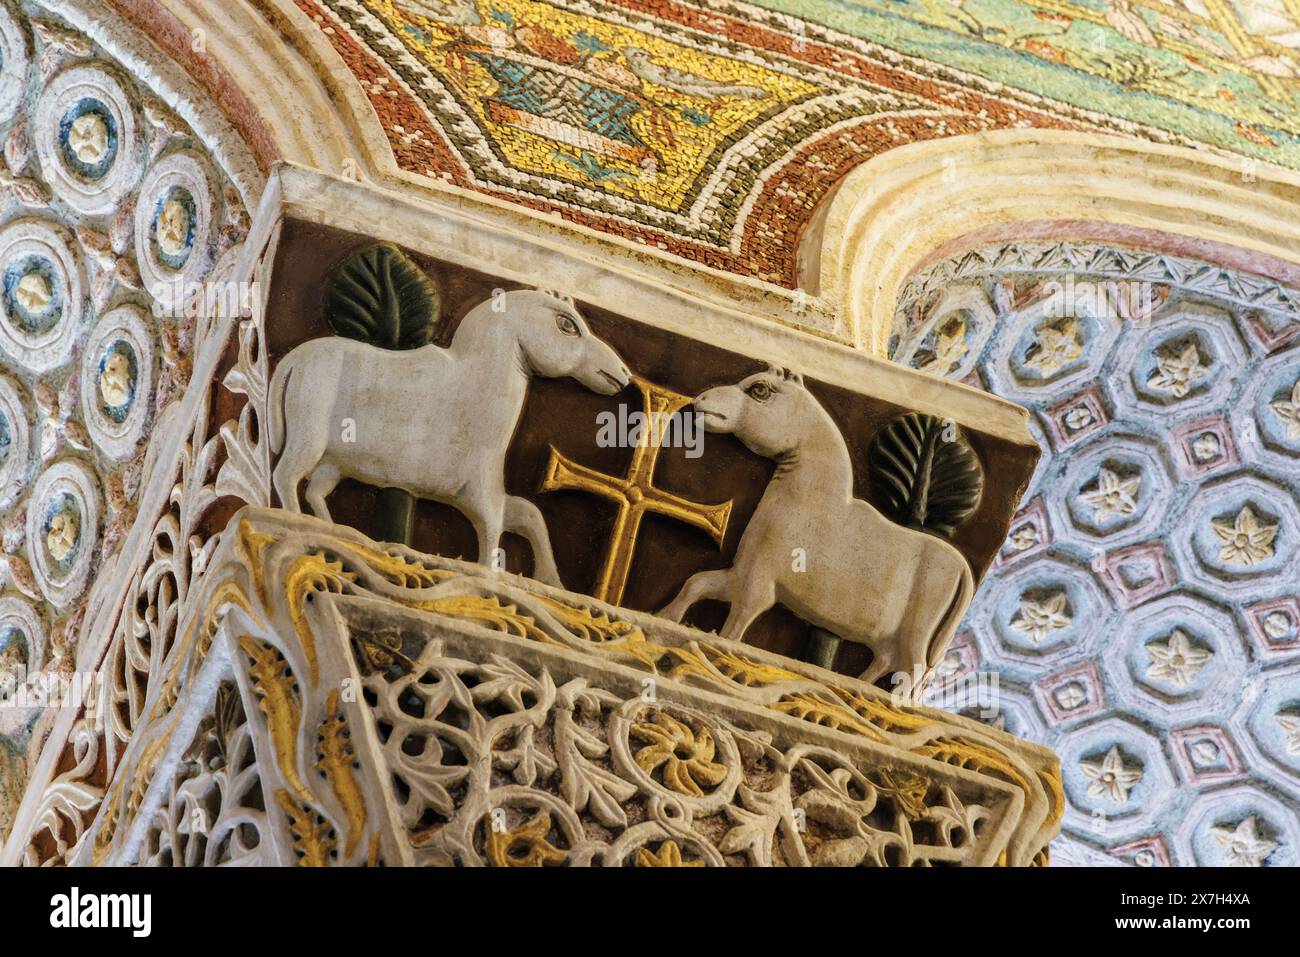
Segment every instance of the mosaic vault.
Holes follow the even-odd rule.
[[[1300,27],[1290,6],[1105,1],[1095,4],[998,0],[854,4],[850,10],[816,1],[753,6],[734,3],[499,0],[297,0],[361,81],[401,169],[514,202],[714,267],[793,287],[796,243],[831,186],[853,167],[887,150],[916,141],[1007,128],[1092,130],[1237,153],[1245,170],[1258,161],[1300,167],[1294,58]]]
[[[1263,278],[1141,249],[1076,243],[1027,243],[978,249],[932,266],[910,283],[900,304],[895,358],[1009,396],[1032,409],[1032,430],[1046,451],[1003,551],[966,619],[962,638],[946,663],[952,688],[980,670],[998,674],[1003,704],[992,722],[1060,753],[1068,807],[1053,858],[1062,863],[1296,866],[1300,842],[1300,575],[1300,431],[1295,417],[1300,390],[1300,292]]]

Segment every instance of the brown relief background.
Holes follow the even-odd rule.
[[[597,396],[573,381],[534,378],[506,462],[506,490],[537,503],[547,523],[561,577],[569,590],[590,593],[607,552],[617,505],[609,500],[579,491],[538,492],[552,445],[576,462],[611,475],[624,476],[632,450],[596,446],[597,414],[626,403],[629,412],[641,410],[641,394],[634,386],[615,396]],[[644,517],[623,606],[653,612],[668,603],[691,573],[726,567],[775,467],[730,436],[707,434],[700,458],[687,459],[682,447],[660,450],[655,485],[698,503],[735,502],[721,549],[703,531],[652,513]],[[284,224],[271,276],[267,318],[267,344],[271,366],[301,342],[333,334],[323,317],[324,289],[332,271],[347,255],[376,238],[289,218]],[[764,369],[769,360],[799,368],[790,356],[751,358],[699,341],[686,340],[652,326],[578,302],[595,335],[612,345],[636,375],[689,396]],[[985,468],[985,492],[978,508],[952,539],[980,579],[1001,546],[1010,520],[1037,459],[1037,450],[969,429],[967,435]],[[864,464],[871,440],[881,427],[907,407],[809,379],[806,383],[840,426],[854,462],[856,494],[871,501]],[[522,286],[408,251],[436,282],[442,296],[442,317],[435,342],[446,347],[462,317],[496,290]],[[472,560],[478,555],[471,524],[452,507],[420,500],[411,545],[421,551]],[[751,626],[747,642],[780,653],[800,658],[808,635],[808,625],[779,606]],[[345,479],[328,500],[334,520],[373,535],[376,489]],[[530,549],[523,539],[507,533],[501,541],[509,571],[527,574],[531,569]],[[687,620],[707,631],[721,627],[727,609],[723,602],[701,602]],[[844,642],[836,662],[837,670],[857,674],[871,661],[868,649]]]

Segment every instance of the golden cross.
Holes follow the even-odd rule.
[[[711,506],[694,502],[654,487],[653,477],[661,447],[662,433],[672,416],[691,402],[690,398],[634,377],[634,382],[642,394],[644,419],[639,441],[633,450],[631,462],[625,477],[611,476],[573,462],[552,446],[547,471],[538,491],[571,490],[583,491],[613,500],[618,506],[610,548],[593,593],[596,598],[614,604],[620,604],[626,586],[642,518],[647,511],[667,516],[703,529],[720,545],[726,532],[733,500]]]

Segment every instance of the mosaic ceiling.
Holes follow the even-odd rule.
[[[230,270],[250,218],[237,192],[186,124],[94,43],[58,22],[0,5],[0,12],[0,309],[0,673],[70,671],[93,580],[109,565],[136,517],[136,501],[144,467],[144,442],[155,420],[184,390],[191,370],[195,323],[167,302],[169,295]],[[16,681],[0,683],[0,823],[22,784],[21,761],[38,708],[20,706]]]
[[[1300,20],[1294,0],[1264,0],[1248,5],[1219,0],[1102,0],[1080,4],[1051,0],[885,0],[851,3],[822,0],[773,0],[754,6],[719,0],[703,4],[656,0],[296,0],[347,62],[371,100],[400,168],[501,198],[725,270],[793,287],[797,240],[826,191],[851,168],[879,153],[914,141],[1013,127],[1093,130],[1238,153],[1244,164],[1261,160],[1300,169],[1300,110],[1296,109]]]
[[[1257,277],[1148,251],[1085,244],[1022,243],[976,250],[933,266],[905,288],[899,311],[894,358],[932,373],[962,379],[1029,407],[1032,430],[1045,452],[1000,558],[983,584],[944,667],[949,697],[936,703],[989,720],[1060,754],[1068,808],[1052,859],[1062,863],[1297,866],[1300,859],[1300,449],[1300,291]],[[971,676],[986,676],[982,692]]]

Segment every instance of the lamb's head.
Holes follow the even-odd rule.
[[[817,407],[816,401],[803,385],[802,377],[796,373],[773,366],[766,371],[749,376],[737,384],[710,389],[697,396],[693,403],[706,431],[734,435],[750,450],[763,457],[777,459],[796,448],[807,430],[810,419],[809,412]]]
[[[604,395],[614,395],[630,384],[630,372],[614,350],[593,335],[571,299],[540,290],[518,290],[504,293],[505,313],[513,324],[523,360],[535,374],[548,378],[571,377],[592,391]]]

